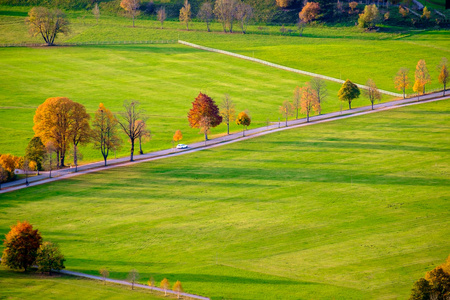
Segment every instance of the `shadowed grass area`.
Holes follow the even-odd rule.
[[[6,233],[9,225],[25,219],[41,230],[45,238],[58,243],[66,256],[68,269],[95,274],[100,267],[107,266],[111,271],[111,277],[123,279],[132,267],[140,271],[144,283],[153,275],[158,282],[167,276],[171,281],[181,280],[186,291],[219,299],[358,299],[407,298],[414,281],[445,259],[450,251],[447,238],[450,233],[449,178],[449,127],[450,104],[449,100],[414,106],[281,132],[222,147],[173,158],[93,174],[2,195],[0,203],[0,234]]]

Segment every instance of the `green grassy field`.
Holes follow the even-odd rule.
[[[237,112],[248,109],[252,118],[252,126],[264,126],[268,120],[277,121],[280,116],[278,108],[285,99],[292,99],[294,88],[309,80],[309,77],[283,71],[262,65],[218,54],[206,52],[177,44],[171,45],[131,45],[37,48],[0,48],[0,66],[3,84],[0,88],[0,120],[0,153],[12,153],[16,155],[23,155],[28,142],[33,136],[33,118],[36,108],[49,97],[64,96],[85,105],[89,113],[94,113],[101,101],[114,112],[122,111],[122,104],[125,99],[139,100],[149,116],[148,125],[153,135],[152,140],[143,147],[146,151],[172,147],[171,142],[175,130],[180,129],[184,137],[183,142],[189,143],[203,139],[198,129],[190,129],[187,119],[187,114],[200,90],[207,93],[220,103],[224,94],[228,93],[236,104]],[[328,86],[329,96],[323,107],[323,113],[339,110],[341,104],[336,95],[341,85],[329,82]],[[90,147],[82,149],[84,161],[101,160],[101,154]],[[353,103],[354,107],[371,104],[363,95]],[[226,132],[226,124],[211,130],[212,134],[222,134]],[[118,156],[128,155],[129,145],[126,141]],[[237,125],[231,124],[231,130],[241,130]],[[393,98],[386,95],[385,101]]]
[[[163,298],[152,295],[149,291],[145,291],[140,289],[131,291],[130,288],[118,285],[113,285],[109,283],[106,285],[98,281],[76,278],[77,277],[55,275],[51,277],[45,276],[35,273],[24,273],[12,271],[0,266],[0,298],[3,299],[80,299],[80,295],[84,299],[142,299],[157,300]]]
[[[449,126],[450,100],[399,109],[286,131],[222,147],[173,158],[93,174],[1,195],[0,208],[0,234],[5,234],[12,223],[26,219],[39,228],[45,238],[58,243],[66,257],[68,269],[95,274],[100,267],[110,268],[112,278],[125,278],[130,269],[137,268],[144,283],[153,275],[157,281],[165,277],[183,282],[186,291],[221,299],[406,299],[414,281],[423,276],[426,271],[443,262],[450,252],[448,237],[450,233],[449,178]]]

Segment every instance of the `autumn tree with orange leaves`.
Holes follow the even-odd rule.
[[[98,109],[95,113],[94,118],[92,125],[92,139],[94,143],[94,148],[100,150],[104,159],[104,165],[107,166],[107,159],[109,152],[115,150],[119,148],[122,142],[118,134],[118,122],[116,118],[111,111],[104,106],[101,102]]]
[[[133,27],[135,27],[135,17],[139,15],[140,13],[139,8],[140,4],[140,0],[122,0],[120,4],[120,5],[126,12],[131,18],[132,16],[133,23]]]
[[[426,93],[425,92],[425,85],[430,82],[431,82],[431,80],[426,64],[425,60],[421,59],[419,61],[416,66],[415,77],[415,83],[413,87],[413,90],[418,93],[418,95]]]
[[[183,136],[180,130],[176,130],[176,131],[173,137],[173,142],[174,144],[181,140],[182,140]]]
[[[382,96],[375,83],[372,79],[368,79],[367,84],[366,82],[367,89],[363,91],[366,96],[370,101],[372,106],[372,111],[374,108],[374,103],[376,100],[380,101],[382,97]]]
[[[396,75],[394,80],[395,88],[399,90],[403,91],[403,97],[404,99],[406,95],[405,92],[406,89],[409,88],[410,83],[408,75],[409,71],[407,68],[400,68]]]
[[[167,291],[170,287],[170,283],[168,279],[166,278],[165,278],[161,281],[160,286],[160,288],[164,290],[165,294],[166,297],[167,295]]]
[[[139,108],[139,101],[124,101],[123,108],[124,106],[125,111],[120,113],[121,119],[117,119],[120,126],[129,139],[131,145],[130,154],[130,161],[133,161],[134,151],[134,144],[136,140],[141,136],[143,130],[145,130],[145,123],[147,118],[143,110]]]
[[[36,259],[38,249],[42,243],[42,237],[38,230],[34,230],[32,225],[28,221],[21,222],[19,221],[16,225],[11,227],[11,231],[6,236],[4,243],[5,248],[3,252],[1,263],[6,266],[13,269],[23,269],[26,271],[33,265]]]
[[[184,292],[181,282],[178,280],[177,280],[173,287],[173,291],[177,292],[177,298],[180,299],[180,294]]]
[[[80,143],[88,142],[90,133],[89,120],[89,116],[86,112],[84,106],[69,99],[64,97],[55,97],[49,98],[37,108],[34,118],[34,125],[33,129],[36,136],[40,137],[44,144],[51,141],[56,148],[57,158],[57,167],[64,167],[66,154],[72,143],[75,147]],[[75,154],[74,156],[75,164],[77,164],[77,159]]]
[[[301,105],[301,111],[302,113],[307,115],[307,122],[309,122],[309,117],[311,112],[313,111],[317,112],[319,109],[320,105],[318,101],[316,93],[311,86],[309,82],[307,82],[305,86],[302,88]]]
[[[305,6],[303,8],[299,15],[300,20],[304,22],[304,23],[308,23],[312,21],[317,18],[318,18],[320,9],[320,7],[319,3],[313,2],[307,2]]]
[[[219,109],[212,98],[205,94],[199,93],[192,105],[193,106],[190,110],[188,114],[188,119],[189,123],[192,128],[200,128],[201,132],[203,132],[205,137],[205,141],[208,140],[208,136],[207,136],[209,129],[218,126],[222,121],[222,116],[220,116]]]
[[[245,136],[245,128],[249,126],[251,123],[251,119],[249,115],[244,111],[240,113],[239,114],[236,120],[236,124],[238,125],[242,125],[243,127],[243,136]]]

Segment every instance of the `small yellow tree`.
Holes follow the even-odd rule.
[[[180,298],[180,293],[183,293],[184,291],[180,281],[178,281],[174,284],[173,289],[173,291],[177,292],[177,296],[179,300]]]
[[[319,109],[319,105],[320,105],[317,98],[317,94],[315,92],[311,87],[310,83],[308,81],[305,86],[302,88],[301,105],[301,112],[307,115],[307,122],[309,122],[309,118],[310,114],[312,111],[316,111],[316,113]]]
[[[424,18],[428,20],[430,19],[431,13],[429,9],[425,6],[423,9],[422,19],[423,18]]]
[[[292,102],[293,108],[296,112],[296,119],[298,119],[298,114],[299,110],[301,107],[300,98],[301,100],[301,88],[298,86],[297,86],[294,91],[293,100],[293,104]]]
[[[293,113],[294,108],[292,104],[287,100],[285,100],[280,108],[280,112],[285,120],[285,125],[287,128],[288,117],[292,115]]]
[[[415,83],[413,89],[415,92],[424,94],[425,92],[425,85],[430,82],[431,82],[430,76],[427,68],[425,60],[421,59],[417,64],[415,74]],[[422,91],[420,91],[420,88],[422,88]]]
[[[357,7],[358,3],[355,1],[353,1],[349,3],[349,7],[351,8],[350,14],[353,14],[356,7]]]
[[[191,20],[191,7],[187,0],[185,0],[184,5],[180,10],[179,18],[180,22],[184,23],[186,25],[186,29],[189,30],[189,23]]]
[[[320,9],[320,7],[319,3],[313,2],[307,2],[305,6],[303,8],[299,15],[300,20],[304,22],[304,23],[308,23],[312,21],[317,18],[318,18]]]
[[[251,119],[245,111],[244,111],[240,113],[239,114],[236,120],[236,124],[238,125],[242,125],[243,127],[243,136],[245,136],[245,128],[251,124]]]
[[[170,284],[168,279],[166,278],[165,278],[161,281],[160,288],[164,290],[165,294],[166,297],[167,295],[167,290],[170,288]]]
[[[396,89],[404,91],[403,92],[403,98],[405,98],[405,90],[410,87],[409,86],[410,84],[408,75],[409,71],[407,68],[400,68],[400,69],[397,73],[394,80],[395,86]]]
[[[183,137],[181,132],[180,130],[176,130],[176,131],[173,137],[173,142],[174,144],[181,140],[182,140]]]

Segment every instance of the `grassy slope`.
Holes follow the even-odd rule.
[[[40,229],[45,238],[59,243],[67,258],[67,268],[93,273],[103,266],[109,267],[114,278],[124,278],[131,268],[138,268],[144,282],[152,275],[159,281],[166,276],[172,281],[178,279],[182,281],[186,290],[216,298],[249,299],[341,299],[406,298],[414,281],[447,257],[450,251],[447,238],[450,233],[449,180],[449,128],[450,101],[441,101],[292,130],[194,154],[76,178],[3,195],[0,204],[0,234],[6,233],[10,224],[25,218]]]
[[[28,48],[0,49],[0,68],[4,84],[0,88],[0,117],[3,121],[0,125],[0,153],[9,152],[22,155],[29,140],[33,135],[33,116],[36,108],[48,97],[64,96],[86,105],[88,112],[92,113],[97,109],[100,101],[115,112],[122,110],[122,104],[124,99],[135,99],[140,101],[150,117],[148,124],[153,133],[153,140],[144,147],[145,151],[171,147],[171,140],[175,130],[180,129],[184,136],[184,142],[188,143],[202,138],[198,130],[189,128],[186,116],[191,107],[191,103],[200,91],[206,92],[220,103],[224,94],[229,93],[236,105],[237,112],[248,109],[253,119],[253,126],[263,126],[268,118],[274,122],[279,118],[278,108],[284,99],[291,99],[294,88],[309,80],[308,77],[275,69],[262,65],[213,53],[205,52],[176,44],[172,45],[107,46],[32,49]],[[337,98],[338,84],[328,82],[329,100],[324,105],[324,113],[339,110],[340,103]],[[101,154],[89,148],[83,151],[86,160],[101,160]],[[369,105],[369,101],[362,96],[353,106]],[[212,130],[213,134],[226,132],[226,125],[222,125]],[[124,147],[119,155],[128,154],[128,143]],[[239,130],[238,126],[233,124],[230,130]]]
[[[161,298],[150,294],[150,292],[142,290],[137,290],[131,291],[130,288],[111,284],[104,285],[98,281],[77,278],[70,276],[41,276],[40,274],[30,273],[25,274],[8,270],[1,266],[0,269],[0,298],[5,299],[81,299],[111,299],[143,299],[156,300]]]

